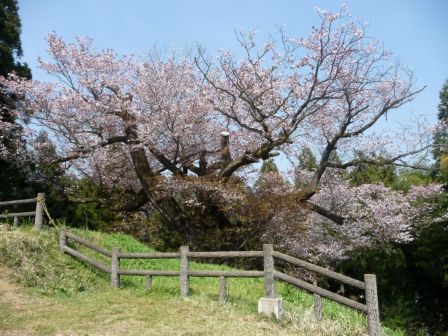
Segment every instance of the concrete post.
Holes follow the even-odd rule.
[[[17,229],[19,225],[19,217],[16,216],[14,217],[13,226],[16,230]]]
[[[376,276],[373,274],[364,274],[365,289],[365,293],[367,310],[368,326],[368,336],[380,336],[380,329],[379,310],[377,289]]]
[[[43,207],[42,202],[45,201],[45,193],[38,193],[37,195],[35,220],[34,227],[36,230],[40,231],[42,230],[43,222]]]
[[[119,248],[112,248],[112,252],[111,273],[111,281],[112,287],[117,288],[120,286],[120,277],[119,273],[120,265],[120,260],[119,256],[120,252],[121,252]]]
[[[181,246],[180,249],[180,283],[181,289],[180,291],[181,297],[187,297],[189,292],[189,284],[188,269],[189,271],[187,254],[189,251],[189,247],[187,246]]]

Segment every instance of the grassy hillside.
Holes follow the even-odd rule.
[[[225,306],[218,303],[219,280],[214,278],[190,278],[191,294],[188,299],[180,299],[179,294],[179,277],[155,277],[151,291],[144,291],[144,277],[122,277],[122,284],[120,289],[111,289],[109,276],[59,252],[57,230],[49,229],[39,234],[29,229],[23,229],[0,234],[0,268],[8,270],[8,278],[21,285],[15,291],[17,295],[0,294],[0,317],[0,334],[63,335],[237,335],[365,335],[367,330],[365,317],[353,310],[324,299],[324,321],[318,322],[314,320],[312,309],[313,296],[288,285],[277,283],[277,292],[285,301],[285,318],[280,322],[256,315],[257,302],[264,292],[262,279],[229,279],[228,284],[229,301]],[[130,237],[120,234],[110,234],[74,229],[70,231],[109,249],[118,247],[127,252],[154,251]],[[179,260],[122,260],[122,268],[179,270]],[[221,265],[190,263],[191,269],[212,270],[231,269]],[[84,253],[109,262],[109,260],[90,250],[76,246]],[[398,331],[384,330],[389,335],[403,335]]]

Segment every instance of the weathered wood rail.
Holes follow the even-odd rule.
[[[188,246],[181,246],[180,251],[172,253],[124,253],[118,248],[113,248],[111,252],[87,240],[62,229],[60,233],[60,249],[62,253],[66,253],[87,263],[106,273],[110,274],[112,286],[118,288],[120,284],[120,276],[146,276],[146,289],[151,289],[153,276],[180,276],[180,295],[186,297],[189,293],[189,277],[220,277],[220,302],[227,302],[227,286],[226,277],[264,277],[265,287],[265,297],[270,298],[275,298],[275,279],[281,280],[297,287],[313,293],[315,301],[314,306],[316,318],[321,320],[322,314],[321,296],[360,311],[367,315],[369,336],[380,336],[380,328],[376,276],[372,274],[365,274],[364,281],[361,281],[282,253],[273,250],[273,244],[265,244],[262,251],[233,251],[211,252],[190,252]],[[264,261],[264,270],[260,271],[233,270],[229,271],[189,270],[189,259],[194,258],[241,258],[261,257]],[[165,259],[168,258],[180,259],[180,270],[139,270],[121,269],[120,260],[125,259]],[[365,291],[365,304],[340,295],[318,286],[316,275],[328,277],[343,283]],[[315,273],[313,284],[275,270],[275,259],[279,259]],[[72,241],[91,249],[111,259],[111,264],[107,265],[75,250],[67,245],[68,241]]]
[[[14,218],[13,225],[16,229],[19,225],[19,217],[35,217],[34,228],[38,230],[42,230],[43,222],[43,214],[44,210],[43,207],[43,203],[45,200],[45,193],[38,193],[36,198],[18,200],[6,201],[0,202],[0,206],[8,206],[22,204],[36,203],[35,211],[20,212],[14,213],[10,213],[0,214],[0,218]]]

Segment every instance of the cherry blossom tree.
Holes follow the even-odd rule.
[[[386,197],[399,197],[377,185],[353,190],[340,180],[322,180],[330,169],[347,169],[360,163],[413,165],[407,158],[428,149],[432,143],[429,130],[418,128],[415,135],[388,133],[375,131],[374,125],[412,99],[423,88],[414,88],[412,73],[392,58],[380,42],[367,36],[363,25],[352,19],[344,7],[339,13],[319,12],[322,23],[305,39],[294,39],[281,30],[277,37],[260,45],[254,32],[237,35],[245,57],[241,61],[230,51],[222,51],[216,59],[211,59],[201,47],[194,56],[173,53],[167,56],[154,53],[142,59],[129,56],[120,57],[111,50],[96,51],[90,39],[78,38],[76,43],[68,44],[55,34],[48,35],[50,61],[40,61],[41,67],[60,81],[48,83],[22,79],[14,75],[2,80],[1,85],[6,91],[23,96],[16,112],[47,130],[57,142],[60,157],[52,162],[64,163],[109,188],[122,191],[125,198],[124,210],[131,211],[147,206],[158,211],[166,223],[179,231],[186,242],[190,243],[206,231],[208,236],[229,227],[237,228],[244,222],[255,218],[259,209],[251,214],[249,203],[255,200],[244,179],[256,163],[283,154],[293,158],[301,148],[310,147],[317,155],[317,168],[308,177],[305,189],[287,191],[290,209],[305,222],[313,221],[312,213],[348,230],[357,226],[365,226],[365,217],[356,217],[359,208],[352,208],[347,215],[333,209],[324,191],[330,185],[358,200],[372,192]],[[375,214],[373,222],[383,225],[373,233],[387,239],[387,230],[391,230],[402,239],[406,239],[406,229],[392,221],[392,215],[370,209]],[[273,207],[266,214],[266,221],[289,221],[284,211],[272,212]],[[221,238],[235,246],[243,245],[236,229],[233,234]],[[393,209],[393,214],[409,211],[407,204],[397,201]],[[362,161],[355,155],[356,151],[385,153],[380,157],[364,155]],[[281,197],[285,190],[272,188],[271,193]],[[331,161],[336,151],[341,162]]]
[[[391,247],[391,243],[408,243],[414,239],[417,231],[425,227],[437,219],[435,214],[438,207],[436,202],[442,194],[442,186],[435,184],[423,186],[414,186],[406,193],[386,187],[382,183],[368,184],[362,184],[358,186],[351,186],[349,180],[342,170],[333,168],[326,171],[321,182],[319,191],[310,199],[318,205],[327,208],[336,217],[332,219],[321,215],[316,212],[299,206],[293,211],[296,215],[302,213],[301,218],[291,217],[291,205],[277,208],[265,229],[263,239],[267,241],[275,240],[282,248],[297,255],[321,264],[335,266],[347,258],[355,251],[377,249],[387,249]],[[308,180],[313,175],[313,171],[301,170],[296,174],[304,180]],[[283,184],[283,194],[295,195],[294,187]],[[264,179],[278,185],[282,184],[278,177],[264,176]],[[338,223],[340,217],[344,219],[342,223]],[[307,189],[306,185],[300,187]]]

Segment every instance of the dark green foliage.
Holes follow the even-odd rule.
[[[317,169],[317,163],[316,158],[313,153],[309,147],[304,147],[301,152],[298,158],[299,160],[297,168],[294,179],[294,184],[295,188],[299,190],[303,190],[307,188],[309,181],[304,179],[300,177],[299,171],[305,171],[312,172]]]
[[[380,308],[383,324],[389,327],[406,329],[409,335],[422,335],[424,329],[429,330],[432,335],[447,335],[443,333],[448,329],[448,221],[433,224],[423,229],[418,238],[410,244],[399,246],[389,251],[371,251],[357,253],[347,262],[342,265],[342,271],[355,277],[360,277],[365,273],[377,273],[380,301]]]
[[[432,180],[430,172],[421,170],[418,171],[416,170],[403,169],[398,171],[394,183],[390,185],[391,188],[399,190],[406,192],[410,189],[411,186],[419,186],[426,185],[432,182]]]
[[[16,58],[19,58],[23,55],[20,38],[21,28],[21,22],[18,13],[18,7],[17,0],[1,0],[0,3],[0,75],[5,76],[11,71],[15,71],[20,77],[31,78],[31,72],[27,65],[17,62]]]
[[[299,163],[298,168],[302,170],[313,171],[317,169],[317,162],[315,157],[313,153],[309,147],[305,147],[301,152],[299,156]],[[332,161],[334,160],[329,160]]]
[[[355,168],[351,173],[349,177],[354,186],[358,186],[362,184],[381,183],[388,187],[392,187],[393,188],[397,186],[398,180],[397,171],[395,167],[391,165],[382,166],[367,164],[358,164]],[[365,156],[361,153],[358,153],[358,157],[361,161]],[[382,158],[378,155],[374,155],[374,158],[379,160]]]
[[[114,211],[102,205],[103,204],[98,200],[112,198],[114,193],[109,193],[87,179],[82,179],[74,181],[77,197],[83,202],[78,202],[72,203],[72,208],[71,217],[65,220],[74,226],[92,229],[100,229],[107,230],[118,218],[117,211]]]
[[[441,164],[443,160],[448,154],[448,79],[444,84],[439,94],[440,100],[438,107],[438,120],[445,124],[443,126],[436,134],[434,138],[434,144],[435,146],[433,152],[434,158],[436,161],[436,168],[440,168],[440,164]]]
[[[20,38],[21,24],[18,14],[17,0],[0,0],[0,75],[4,76],[13,71],[18,75],[27,78],[31,78],[31,72],[27,65],[17,62],[17,58],[22,57],[22,51]],[[4,199],[22,197],[29,194],[30,188],[27,182],[27,175],[30,171],[26,164],[21,164],[0,158],[0,199]],[[6,133],[0,128],[0,140],[8,149],[10,153],[22,152],[22,155],[28,155],[21,137],[22,128],[15,123],[15,117],[10,113],[10,109],[14,106],[17,97],[6,95],[0,93],[0,121],[6,122],[14,125],[15,129],[13,133]]]

